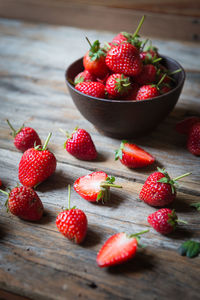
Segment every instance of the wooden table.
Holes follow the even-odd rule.
[[[113,34],[109,32],[86,31],[69,27],[60,27],[38,24],[23,23],[19,21],[11,21],[0,19],[0,44],[0,80],[0,176],[5,188],[15,186],[18,181],[18,165],[22,154],[15,149],[5,119],[9,119],[17,129],[23,122],[36,129],[44,141],[49,132],[53,134],[48,148],[55,154],[58,162],[56,173],[36,189],[45,207],[45,215],[39,223],[25,222],[7,213],[4,204],[5,198],[1,194],[0,227],[0,299],[113,299],[152,299],[199,299],[199,282],[200,258],[190,259],[179,255],[176,250],[182,242],[189,239],[199,240],[200,226],[199,213],[188,204],[199,201],[200,191],[199,184],[200,174],[199,170],[200,164],[199,158],[194,156],[187,151],[185,146],[186,140],[174,130],[176,122],[188,116],[200,114],[199,89],[200,62],[198,45],[158,40],[153,40],[162,53],[172,57],[180,62],[187,72],[187,79],[177,106],[167,119],[149,136],[134,140],[139,146],[143,147],[157,158],[157,164],[166,168],[173,177],[192,171],[192,175],[181,180],[177,199],[173,206],[181,219],[188,221],[188,225],[180,225],[174,233],[166,237],[160,235],[150,228],[150,232],[142,237],[142,241],[147,247],[139,251],[134,259],[123,265],[106,269],[99,269],[96,264],[96,254],[105,240],[114,233],[123,231],[133,233],[149,228],[146,216],[156,210],[139,200],[139,193],[144,182],[149,174],[154,171],[156,166],[141,170],[130,170],[114,159],[114,150],[119,147],[120,141],[100,135],[93,126],[82,117],[75,107],[65,85],[64,74],[66,67],[72,62],[84,54],[88,47],[85,38],[86,34],[90,40],[100,39],[102,41],[110,40]],[[56,215],[66,203],[67,195],[67,185],[72,184],[79,177],[96,170],[102,170],[116,177],[116,182],[124,185],[122,190],[113,191],[110,203],[94,205],[84,200],[72,190],[72,203],[84,210],[88,217],[89,225],[87,237],[84,243],[78,246],[70,242],[59,233],[55,224]],[[57,128],[72,131],[76,125],[89,131],[99,152],[99,159],[94,162],[80,161],[69,155],[63,148],[64,138]]]

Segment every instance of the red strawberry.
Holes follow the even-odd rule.
[[[99,78],[104,78],[108,72],[109,71],[107,66],[105,62],[105,58],[106,54],[100,47],[100,43],[97,39],[92,45],[88,39],[87,40],[90,45],[90,49],[85,55],[83,59],[83,64],[85,69],[87,70],[92,74]]]
[[[122,97],[128,94],[131,88],[131,85],[130,78],[121,74],[113,74],[109,76],[106,82],[106,89],[109,95],[110,95],[117,99],[118,98]]]
[[[189,117],[177,123],[175,128],[177,132],[181,133],[182,134],[188,135],[192,127],[195,123],[200,122],[200,118],[198,117],[196,117],[192,116],[194,117]]]
[[[118,46],[113,47],[112,49],[108,51],[106,58],[106,63],[110,70],[111,70],[116,73],[123,73],[124,75],[131,76],[137,75],[141,72],[142,68],[142,65],[139,53],[139,50],[134,46],[128,43],[124,43],[126,44],[121,44]]]
[[[148,65],[144,65],[141,73],[138,75],[134,77],[134,81],[141,85],[151,84],[155,82],[156,78],[156,74],[157,70],[155,66],[151,64],[146,64]]]
[[[92,160],[96,159],[97,155],[97,152],[94,144],[89,133],[86,130],[78,128],[75,128],[71,135],[70,135],[62,130],[61,131],[65,133],[68,137],[64,145],[64,146],[69,153],[79,159],[84,160]]]
[[[162,208],[148,216],[148,223],[158,232],[162,234],[168,234],[172,232],[175,229],[178,222],[186,223],[185,221],[179,220],[176,214],[174,208],[173,210],[166,208]]]
[[[140,21],[138,26],[133,34],[125,32],[122,32],[118,34],[113,38],[112,43],[116,45],[118,45],[122,43],[129,43],[133,45],[139,49],[140,48],[142,43],[139,39],[139,35],[138,34],[141,27],[144,21],[145,17],[146,16],[143,16]]]
[[[118,45],[124,42],[127,42],[128,36],[132,35],[125,32],[120,32],[122,33],[118,33],[114,38],[113,37],[112,44]]]
[[[139,196],[141,200],[152,206],[156,206],[160,207],[165,206],[173,202],[176,197],[176,181],[182,178],[191,174],[192,173],[187,173],[176,178],[175,179],[171,179],[166,171],[163,169],[158,168],[158,172],[155,172],[150,175],[147,179],[142,188]]]
[[[49,134],[47,139],[43,147],[38,146],[34,148],[31,148],[24,152],[20,161],[19,166],[19,179],[20,181],[24,186],[33,187],[37,185],[47,179],[47,178],[53,174],[56,168],[56,159],[53,153],[52,153],[48,150],[46,150],[51,134]]]
[[[108,239],[104,244],[100,250],[97,256],[97,263],[99,267],[106,267],[115,265],[120,264],[134,257],[136,253],[140,236],[138,235],[148,232],[148,230],[146,230],[136,234],[127,235],[127,234],[123,232],[115,234]]]
[[[110,193],[110,187],[121,188],[123,187],[118,185],[113,184],[116,178],[112,177],[108,177],[108,176],[105,172],[99,171],[98,172],[94,172],[85,176],[79,178],[75,181],[74,186],[75,191],[83,198],[91,202],[97,202],[101,200],[105,203],[108,199],[109,201]]]
[[[12,130],[12,135],[14,138],[14,144],[17,149],[24,152],[25,151],[30,148],[34,147],[34,145],[41,145],[41,141],[36,131],[32,128],[28,127],[24,127],[24,125],[18,130],[16,131],[12,126],[8,119],[7,122],[9,126]]]
[[[84,82],[77,84],[75,87],[77,90],[83,93],[94,97],[101,98],[105,98],[105,87],[102,83],[98,82]]]
[[[173,88],[168,84],[163,84],[160,89],[160,93],[163,94],[167,93]]]
[[[155,160],[155,158],[141,148],[134,144],[130,143],[127,141],[123,140],[121,143],[120,147],[117,151],[116,149],[115,157],[115,161],[116,160],[120,159],[121,163],[125,165],[130,168],[139,168],[147,166],[152,164]]]
[[[156,97],[160,95],[160,93],[156,85],[143,85],[138,91],[136,98],[136,100],[143,100],[150,99]]]
[[[32,188],[24,186],[19,186],[21,187],[16,187],[11,190],[10,193],[4,192],[6,191],[0,190],[0,191],[8,196],[8,199],[6,203],[8,206],[9,211],[14,215],[17,216],[22,219],[32,221],[37,221],[42,217],[43,213],[43,205],[40,199],[37,194]]]
[[[135,83],[131,85],[131,89],[128,95],[123,98],[126,100],[136,100],[136,97],[139,89],[139,85],[136,83]]]
[[[187,143],[187,147],[188,149],[193,155],[200,156],[200,122],[196,122],[191,128],[189,132]]]
[[[2,181],[0,179],[0,186],[2,186]]]
[[[79,73],[74,79],[74,81],[75,85],[81,82],[86,82],[95,81],[96,79],[96,77],[87,70],[83,70],[85,71]]]
[[[68,188],[68,209],[65,210],[59,213],[56,220],[56,224],[59,231],[66,237],[70,240],[73,240],[75,243],[80,244],[84,239],[86,235],[87,231],[87,224],[88,224],[86,215],[83,211],[74,207],[70,209],[70,185]]]

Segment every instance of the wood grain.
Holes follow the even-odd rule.
[[[200,262],[199,258],[189,259],[178,254],[177,249],[183,241],[188,239],[199,240],[200,231],[199,214],[194,208],[190,207],[190,203],[199,201],[200,192],[199,183],[200,178],[199,169],[200,163],[199,158],[192,155],[185,148],[185,138],[174,131],[176,122],[187,116],[200,115],[199,92],[200,61],[193,58],[198,56],[198,47],[193,44],[154,40],[161,52],[179,60],[186,70],[187,76],[183,92],[175,109],[170,115],[151,135],[133,141],[154,155],[158,160],[153,167],[142,170],[130,170],[114,160],[114,151],[119,145],[121,141],[102,136],[77,111],[68,93],[64,80],[64,73],[67,66],[87,51],[87,45],[84,41],[85,30],[73,28],[24,23],[17,21],[0,20],[0,79],[0,177],[3,183],[3,188],[14,187],[18,181],[18,166],[22,153],[15,149],[5,119],[9,118],[17,129],[23,123],[36,129],[43,141],[50,131],[54,132],[48,148],[55,153],[58,163],[56,173],[37,188],[37,192],[44,204],[45,214],[41,221],[37,223],[23,221],[7,213],[4,206],[5,196],[0,194],[0,299],[71,299],[131,299],[135,298],[143,300],[162,299],[199,299],[199,274]],[[112,191],[110,201],[104,205],[90,203],[84,200],[72,189],[71,200],[73,204],[84,210],[88,218],[88,232],[85,242],[79,246],[70,242],[58,232],[55,224],[56,216],[66,203],[68,183],[72,185],[77,178],[95,170],[103,170],[116,177],[116,182],[122,184],[123,189],[119,191]],[[175,208],[179,217],[187,221],[189,225],[179,225],[176,231],[169,236],[161,236],[151,228],[147,222],[147,216],[156,210],[139,200],[139,192],[148,175],[155,170],[157,165],[165,167],[173,177],[192,170],[192,175],[181,180],[176,202],[170,207]],[[96,266],[96,254],[105,240],[111,235],[120,231],[132,233],[145,229],[151,229],[148,234],[143,235],[141,242],[146,245],[145,249],[139,250],[135,258],[128,263],[114,268],[101,269]],[[80,161],[69,155],[63,148],[65,137],[59,132],[58,127],[71,131],[77,124],[91,133],[99,154],[97,161],[93,162]],[[87,35],[93,40],[97,35],[102,41],[111,39],[112,33],[89,30]]]
[[[92,28],[99,30],[122,31],[126,31],[133,32],[136,27],[142,15],[146,13],[147,19],[141,33],[150,37],[155,37],[159,38],[190,41],[194,41],[198,42],[200,39],[199,33],[200,29],[199,15],[200,17],[200,9],[198,1],[165,1],[161,6],[158,0],[144,1],[133,1],[129,0],[125,1],[87,1],[83,0],[69,1],[57,0],[59,1],[47,0],[8,0],[6,1],[0,0],[0,16],[6,18],[11,18],[20,19],[33,22],[45,22],[53,24],[72,26],[89,29]]]

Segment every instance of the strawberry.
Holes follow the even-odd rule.
[[[131,88],[131,85],[130,78],[122,74],[113,74],[109,76],[106,82],[106,87],[107,93],[117,99],[118,98],[122,97],[128,94]]]
[[[97,155],[97,152],[95,146],[89,133],[85,130],[77,127],[72,133],[70,136],[68,132],[66,132],[61,129],[60,129],[63,133],[67,135],[67,139],[64,145],[64,146],[69,153],[79,159],[84,160],[92,160],[96,159]]]
[[[36,148],[31,148],[25,151],[20,161],[19,166],[19,172],[18,176],[20,181],[24,186],[33,187],[39,184],[45,180],[54,173],[54,172],[56,168],[56,159],[53,153],[46,149],[48,143],[51,136],[51,132],[47,138],[43,147],[39,146],[34,147]]]
[[[200,118],[198,117],[192,116],[194,117],[189,117],[177,123],[175,128],[177,132],[181,133],[182,134],[188,135],[192,127],[195,123],[200,122]]]
[[[162,208],[148,216],[148,223],[158,232],[162,234],[168,234],[172,232],[176,227],[179,221],[180,222],[187,224],[186,222],[179,219],[178,218],[176,214],[174,208],[173,210],[166,208]]]
[[[108,72],[109,71],[107,66],[105,62],[105,58],[106,54],[104,50],[101,48],[100,47],[100,43],[97,39],[92,45],[88,39],[87,40],[90,46],[90,50],[86,53],[83,59],[83,64],[85,69],[89,71],[90,73],[99,78],[104,78]]]
[[[110,187],[118,188],[122,188],[122,186],[117,185],[113,184],[115,180],[116,179],[112,176],[113,177],[108,177],[108,176],[105,172],[99,171],[98,172],[94,172],[85,176],[79,178],[75,181],[74,186],[75,191],[83,198],[91,202],[97,202],[101,200],[105,203],[108,199],[109,201],[110,193]]]
[[[153,84],[145,85],[141,86],[137,93],[136,100],[145,100],[150,99],[156,97],[160,95],[160,86],[161,84],[164,80],[166,76],[166,74],[165,73],[157,84]]]
[[[30,148],[34,147],[34,145],[41,145],[41,141],[36,131],[32,128],[28,127],[24,127],[24,125],[18,130],[16,131],[8,120],[7,121],[7,122],[12,131],[11,135],[14,137],[14,144],[17,149],[23,152]]]
[[[151,64],[146,64],[148,65],[144,65],[142,70],[140,74],[134,77],[134,81],[139,84],[141,85],[145,85],[154,83],[156,79],[156,74],[157,70],[155,66]]]
[[[188,135],[187,146],[188,149],[193,155],[200,156],[200,121],[198,122],[196,122],[191,128]]]
[[[81,72],[74,78],[74,83],[75,85],[81,82],[86,82],[95,81],[96,79],[96,77],[87,70],[85,70]]]
[[[168,205],[172,202],[173,202],[176,197],[176,181],[180,179],[191,174],[192,173],[187,173],[178,177],[174,178],[176,179],[171,179],[168,174],[164,169],[157,168],[159,172],[155,172],[150,175],[147,179],[142,188],[139,196],[141,200],[152,206],[156,206],[160,207]]]
[[[80,82],[82,83],[78,83],[75,87],[77,90],[83,93],[94,97],[101,98],[105,98],[105,87],[102,83],[98,82]]]
[[[139,88],[140,88],[138,84],[137,83],[133,83],[131,86],[131,89],[128,95],[124,97],[124,100],[136,100],[136,98]]]
[[[115,153],[115,160],[116,160],[120,159],[121,163],[130,168],[139,168],[147,166],[153,164],[155,160],[155,158],[147,152],[145,151],[141,148],[134,144],[127,142],[129,141],[123,140],[121,143],[120,147]]]
[[[145,17],[146,16],[143,16],[140,21],[138,26],[133,34],[125,32],[118,33],[113,39],[112,42],[112,44],[117,45],[119,45],[123,43],[129,43],[133,45],[139,49],[140,48],[142,43],[139,39],[139,35],[138,34],[141,27],[144,21]]]
[[[121,44],[112,48],[108,52],[106,58],[106,63],[110,70],[111,70],[116,73],[123,73],[124,75],[131,76],[137,75],[141,72],[142,68],[142,65],[141,60],[139,54],[139,50],[134,46],[128,43],[124,43],[126,44]]]
[[[56,219],[56,224],[58,229],[64,236],[78,244],[80,244],[84,239],[86,235],[87,231],[87,225],[88,223],[87,218],[85,214],[82,210],[75,208],[77,207],[70,208],[70,184],[68,187],[68,208],[63,211],[59,213]]]
[[[123,263],[128,260],[134,257],[138,248],[139,244],[138,244],[140,237],[141,234],[148,232],[148,230],[146,230],[139,233],[128,235],[127,234],[123,232],[112,235],[104,244],[100,250],[97,255],[97,263],[99,267],[106,267],[115,265]]]
[[[6,202],[6,207],[7,205],[9,210],[13,215],[17,216],[22,219],[30,221],[36,221],[40,220],[43,214],[43,205],[39,197],[35,191],[32,188],[24,186],[18,186],[14,188],[8,193],[2,190],[0,190],[0,191],[8,196],[8,198]]]
[[[117,45],[118,45],[124,42],[127,42],[129,36],[131,36],[131,34],[129,34],[126,32],[122,32],[118,33],[114,38],[113,37],[112,44]]]
[[[160,93],[156,85],[143,85],[138,91],[136,98],[136,100],[143,100],[150,99],[156,97],[160,95]]]
[[[160,93],[163,94],[167,93],[173,88],[168,84],[162,84],[161,88],[160,89]]]
[[[0,178],[0,186],[2,186],[2,182]]]

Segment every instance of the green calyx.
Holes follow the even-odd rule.
[[[186,257],[192,258],[198,256],[200,252],[200,243],[196,241],[190,240],[187,241],[183,243],[182,244],[178,249],[178,253],[183,256],[184,255],[188,256]]]
[[[11,135],[15,138],[18,133],[22,130],[23,127],[24,129],[24,124],[17,130],[15,130],[8,119],[6,120],[8,124],[11,129],[12,130]]]
[[[115,185],[114,183],[115,181],[115,177],[111,176],[112,177],[108,177],[107,176],[106,181],[102,181],[100,185],[100,192],[98,193],[96,201],[102,200],[102,202],[107,202],[110,198],[110,187],[117,188],[121,188],[123,187],[119,185]]]
[[[120,148],[115,151],[115,160],[122,159],[123,155],[123,151],[124,147],[125,144],[129,142],[125,140],[122,140],[121,145],[120,143]]]
[[[41,145],[35,146],[34,147],[35,150],[41,151],[45,151],[47,148],[47,146],[52,135],[52,133],[49,133],[47,139],[46,139],[44,144],[43,147]]]
[[[121,78],[116,78],[115,81],[115,90],[117,90],[117,92],[121,94],[121,95],[126,93],[131,87],[130,77],[129,79],[129,77],[124,77],[123,73],[121,76]]]
[[[106,54],[104,50],[100,47],[100,43],[99,40],[96,40],[92,45],[91,43],[87,37],[86,38],[86,39],[90,46],[89,53],[89,57],[90,57],[92,61],[98,60],[101,56],[106,56]]]
[[[191,174],[190,172],[184,174],[173,179],[171,179],[169,175],[166,171],[165,169],[162,169],[158,167],[159,168],[157,168],[160,173],[164,174],[164,177],[160,178],[162,179],[157,180],[157,182],[169,184],[171,185],[172,193],[173,195],[176,191],[176,188],[178,185],[177,181],[182,178],[187,176]]]
[[[79,127],[77,125],[74,130],[73,130],[71,134],[67,131],[63,130],[64,129],[59,128],[60,132],[62,132],[67,138],[66,142],[64,144],[64,148],[66,148],[66,144],[69,138],[70,139],[71,139],[73,134],[77,131]]]
[[[145,230],[135,234],[127,235],[128,238],[135,238],[137,240],[138,246],[138,247],[143,248],[146,246],[144,245],[139,243],[141,236],[139,236],[150,231],[147,229],[147,230]]]

